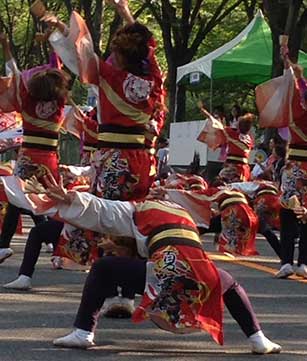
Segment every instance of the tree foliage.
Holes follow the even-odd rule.
[[[275,75],[280,72],[278,36],[287,28],[290,35],[290,49],[291,55],[294,59],[298,48],[304,43],[307,49],[306,25],[307,11],[307,0],[174,0],[135,0],[130,2],[131,10],[136,17],[153,31],[158,43],[157,56],[163,71],[168,73],[167,82],[169,101],[169,118],[173,121],[175,110],[175,95],[177,90],[178,101],[177,120],[187,120],[196,119],[200,117],[196,107],[196,97],[202,97],[209,102],[209,90],[210,86],[208,80],[203,82],[201,92],[191,88],[187,88],[184,84],[176,88],[176,70],[178,66],[183,65],[210,52],[230,40],[240,32],[253,17],[259,7],[264,10],[273,32]],[[31,15],[29,9],[34,0],[0,0],[0,25],[8,34],[14,55],[20,68],[28,68],[47,61],[49,49],[46,43],[36,43],[35,38],[35,33],[44,31],[44,25]],[[73,10],[79,11],[86,21],[93,38],[96,52],[103,57],[108,56],[110,42],[112,35],[121,24],[121,20],[112,8],[103,0],[45,0],[48,10],[57,13],[62,20],[68,22],[70,14]],[[253,108],[253,98],[251,88],[245,84],[219,82],[214,85],[213,104],[222,102],[227,108],[237,101],[242,102],[244,107]],[[76,84],[74,93],[79,100],[83,99],[84,87]]]

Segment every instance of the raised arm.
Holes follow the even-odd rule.
[[[70,71],[79,76],[81,82],[88,84],[99,85],[99,76],[100,72],[99,67],[99,59],[94,50],[93,42],[89,31],[83,18],[78,13],[74,11],[71,15],[69,28],[54,15],[47,15],[40,19],[49,25],[48,26],[55,27],[57,31],[55,31],[49,36],[49,41],[65,65]]]
[[[5,61],[8,62],[13,59],[13,56],[10,49],[10,44],[8,39],[7,34],[3,33],[0,33],[0,42],[3,50],[4,56]]]
[[[107,2],[115,7],[118,13],[127,24],[133,24],[135,21],[130,11],[128,4],[128,0],[107,0]]]
[[[208,112],[206,108],[205,108],[203,103],[202,101],[198,101],[198,106],[202,114],[206,116],[208,118],[209,118],[213,117],[210,112]]]
[[[19,88],[20,72],[14,59],[11,52],[10,47],[9,41],[5,33],[0,33],[0,43],[3,49],[4,57],[5,61],[6,61],[5,65],[6,77],[0,77],[0,111],[5,112],[20,111],[19,92]]]
[[[55,28],[59,31],[66,37],[68,36],[69,32],[68,28],[65,23],[60,20],[56,15],[51,14],[47,14],[40,19],[40,20],[44,22],[48,25],[49,29]]]

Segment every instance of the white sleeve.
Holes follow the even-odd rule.
[[[261,175],[262,173],[263,175],[263,169],[261,168],[259,164],[255,164],[253,168],[251,173],[253,177],[257,177]]]
[[[77,53],[75,48],[75,44],[73,43],[69,37],[65,37],[60,31],[54,31],[49,37],[49,41],[52,46],[57,54],[58,54],[65,65],[71,72],[78,76],[79,76],[79,73]]]
[[[245,194],[249,196],[249,197],[253,197],[255,193],[259,188],[259,186],[260,186],[258,182],[237,182],[229,184],[230,188],[230,189],[240,191]]]
[[[81,193],[75,192],[75,197],[72,204],[68,205],[63,204],[58,206],[59,216],[64,220],[78,227],[102,233],[107,233],[120,236],[135,237],[134,233],[133,216],[135,208],[132,202],[115,201],[98,198],[88,193]]]
[[[6,76],[10,77],[14,75],[20,75],[20,70],[19,70],[15,59],[13,58],[11,59],[5,63],[5,70]]]
[[[91,35],[84,20],[78,13],[72,12],[70,19],[70,25],[69,32],[67,28],[67,34],[63,34],[58,31],[53,32],[49,37],[49,41],[64,63],[74,74],[78,75],[82,83],[93,84],[99,86],[99,80],[100,62],[99,58],[95,52]]]
[[[91,178],[91,179],[95,176],[96,172],[95,173],[95,168],[91,166],[73,166],[69,165],[68,168],[68,169],[72,175],[77,176],[87,176]]]

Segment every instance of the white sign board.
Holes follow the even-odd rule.
[[[175,166],[187,166],[193,161],[194,152],[198,152],[200,155],[200,165],[204,167],[207,163],[207,145],[196,140],[204,126],[205,122],[204,120],[201,121],[182,122],[174,123],[170,124],[170,132],[169,145],[170,155],[169,164]]]

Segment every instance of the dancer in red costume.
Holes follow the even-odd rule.
[[[65,65],[78,74],[82,82],[93,85],[99,88],[99,109],[104,110],[100,115],[101,123],[99,133],[99,151],[95,153],[93,161],[96,171],[93,193],[103,198],[126,200],[136,200],[144,198],[147,194],[156,174],[156,161],[154,155],[156,138],[164,125],[165,115],[164,95],[162,74],[156,61],[155,56],[156,43],[147,27],[134,21],[130,13],[127,0],[111,1],[127,24],[116,32],[111,43],[112,56],[106,61],[101,59],[94,53],[92,40],[85,22],[76,12],[72,14],[69,31],[55,16],[46,16],[42,20],[56,27],[59,31],[54,32],[49,39],[52,45],[60,55]],[[60,242],[59,249],[65,247],[65,242]],[[64,55],[71,49],[69,56]]]
[[[26,83],[17,68],[11,53],[9,43],[5,34],[1,33],[0,38],[8,67],[14,69],[12,76],[0,79],[1,86],[0,91],[1,98],[0,103],[0,110],[8,112],[11,111],[18,111],[22,116],[23,121],[24,137],[23,144],[17,160],[17,166],[15,170],[16,175],[24,179],[28,178],[35,174],[37,177],[41,177],[50,172],[58,179],[58,158],[56,149],[58,144],[58,132],[64,119],[64,106],[68,92],[68,77],[60,69],[48,69],[35,73]]]
[[[254,115],[249,113],[239,117],[238,124],[238,130],[224,125],[216,119],[204,108],[201,101],[199,105],[202,112],[208,119],[207,123],[198,138],[199,141],[207,143],[208,147],[215,149],[223,145],[227,145],[227,156],[224,168],[230,168],[234,170],[232,178],[227,180],[227,183],[231,183],[237,181],[249,181],[251,176],[249,163],[249,156],[254,144],[253,140],[249,133],[251,128]]]
[[[64,106],[68,92],[68,77],[60,69],[47,69],[40,71],[34,72],[30,78],[20,73],[12,56],[8,39],[5,33],[0,33],[0,42],[3,49],[6,62],[6,68],[11,71],[10,76],[0,78],[0,111],[5,112],[18,111],[22,117],[24,133],[23,143],[18,155],[16,166],[14,171],[15,175],[22,179],[28,179],[34,175],[41,180],[46,174],[51,173],[56,178],[58,178],[58,157],[57,153],[58,137],[58,133],[64,117]],[[9,245],[11,238],[14,233],[10,230],[5,238],[2,229],[2,237],[0,247],[0,262],[11,256],[13,252]],[[10,201],[14,204],[9,205],[14,215],[17,214],[16,225],[20,211],[18,207],[19,200],[11,196]]]
[[[299,277],[307,278],[307,225],[298,221],[292,209],[292,200],[296,198],[297,202],[303,204],[303,200],[298,185],[302,179],[306,179],[307,169],[307,151],[306,147],[307,135],[307,82],[303,75],[303,70],[299,65],[291,63],[289,58],[287,45],[283,44],[281,47],[281,54],[284,60],[284,64],[285,70],[283,76],[274,79],[257,87],[256,90],[256,100],[259,112],[261,126],[277,128],[288,127],[290,134],[290,140],[288,156],[288,161],[282,173],[281,180],[281,188],[282,192],[281,199],[280,221],[281,225],[280,233],[281,249],[281,267],[279,271],[276,275],[277,278],[286,278],[295,272]],[[297,270],[293,268],[295,241],[296,236],[299,235],[299,253],[297,263]]]
[[[96,194],[111,199],[140,199],[146,196],[155,176],[155,159],[153,153],[156,138],[164,124],[165,112],[162,74],[156,61],[154,52],[156,45],[151,33],[145,26],[134,21],[128,7],[127,1],[123,0],[116,3],[116,9],[128,23],[116,32],[111,43],[112,55],[108,61],[103,61],[94,53],[90,34],[83,19],[76,12],[72,14],[70,29],[65,31],[67,38],[60,32],[56,32],[51,35],[50,41],[68,67],[77,72],[82,81],[99,87],[100,110],[102,109],[99,139],[100,153],[96,156],[97,172],[97,181]],[[47,16],[43,20],[54,25],[61,31],[66,26],[53,16]],[[74,46],[75,52],[71,52],[70,57],[65,57],[63,50]]]
[[[104,257],[97,261],[92,268],[85,285],[80,306],[75,323],[76,330],[64,337],[54,340],[55,346],[87,348],[93,345],[94,333],[97,323],[100,309],[114,286],[128,284],[138,293],[143,294],[142,300],[132,317],[136,323],[148,318],[161,328],[174,333],[186,333],[203,330],[208,331],[216,342],[223,344],[223,326],[222,318],[224,302],[250,342],[252,352],[261,354],[270,353],[278,353],[282,350],[279,345],[272,342],[264,336],[249,300],[243,288],[224,270],[216,269],[203,250],[195,224],[187,211],[174,203],[150,199],[140,202],[126,202],[101,199],[89,194],[72,192],[67,193],[64,188],[51,181],[48,186],[47,194],[56,201],[59,216],[69,222],[78,222],[79,227],[87,227],[102,233],[106,231],[117,236],[135,240],[139,254],[147,259],[147,261],[120,257],[110,258]]]

